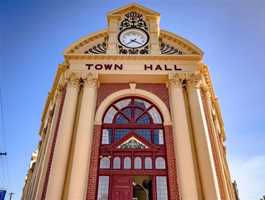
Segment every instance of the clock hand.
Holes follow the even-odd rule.
[[[143,44],[139,42],[135,39],[133,42],[137,43],[142,45]]]
[[[133,40],[131,40],[124,45],[127,45],[133,42]]]

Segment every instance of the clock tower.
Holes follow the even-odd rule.
[[[40,133],[41,139],[37,150],[33,156],[23,191],[22,199],[29,200],[39,199],[48,200],[155,200],[236,200],[237,196],[232,184],[226,159],[225,134],[223,122],[218,101],[215,95],[208,68],[203,62],[203,53],[196,45],[173,33],[160,28],[160,14],[154,11],[137,4],[131,4],[115,10],[107,14],[108,25],[106,29],[84,37],[70,45],[64,52],[64,61],[58,68],[54,83],[46,103],[42,119]]]

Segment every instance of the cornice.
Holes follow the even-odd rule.
[[[217,96],[215,94],[212,82],[208,68],[209,67],[205,64],[201,63],[201,65],[199,67],[200,72],[203,76],[207,87],[208,92],[210,93],[210,97],[214,107],[217,113],[217,117],[220,124],[221,131],[223,140],[225,141],[226,137],[224,126],[224,122],[222,116],[220,107]]]
[[[45,119],[48,112],[49,106],[54,97],[56,93],[56,91],[61,89],[59,83],[62,75],[66,70],[68,67],[68,65],[66,64],[60,64],[57,70],[56,75],[53,82],[52,87],[52,88],[49,93],[46,101],[44,109],[42,115],[41,122],[41,126],[39,132],[39,134],[40,136],[44,125]]]
[[[175,60],[194,61],[200,61],[202,60],[202,56],[198,55],[190,54],[192,55],[121,55],[117,54],[113,55],[109,54],[97,55],[77,54],[65,54],[64,56],[67,63],[70,60]]]

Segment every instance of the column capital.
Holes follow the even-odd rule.
[[[96,88],[98,85],[98,75],[94,73],[89,73],[84,77],[82,79],[85,87]]]
[[[186,80],[188,76],[189,78],[189,73],[175,73],[173,74],[169,74],[168,79],[169,85],[173,86],[174,87],[182,87],[184,82],[184,80]]]
[[[203,82],[202,75],[200,74],[189,74],[189,75],[186,79],[187,86],[189,87],[198,88],[202,87]]]
[[[72,87],[79,88],[80,84],[80,75],[79,77],[76,73],[73,73],[69,74],[66,78],[68,86],[69,85]]]

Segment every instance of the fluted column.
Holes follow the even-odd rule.
[[[79,89],[79,79],[73,73],[69,79],[67,83],[66,94],[65,98],[58,131],[56,140],[55,149],[54,148],[52,163],[50,171],[49,178],[46,195],[45,194],[47,200],[61,200],[63,191],[66,174],[69,152],[72,135],[74,124],[76,109],[77,102]]]
[[[206,119],[201,96],[201,90],[200,88],[202,83],[202,79],[201,75],[191,75],[187,81],[187,87],[191,113],[192,123],[194,134],[197,155],[198,157],[198,161],[202,186],[204,199],[207,200],[220,200],[220,193],[218,185],[217,177],[214,165],[214,162],[211,145],[210,143],[209,132]]]
[[[184,200],[198,200],[198,192],[196,183],[195,166],[192,155],[193,154],[192,149],[192,145],[190,133],[188,125],[187,116],[187,112],[185,108],[185,104],[183,92],[182,81],[182,77],[177,74],[176,75],[169,77],[169,93],[171,116],[172,114],[173,129],[175,156],[177,165],[179,181],[179,185],[180,189],[181,197]]]
[[[91,147],[93,132],[95,111],[97,95],[97,78],[93,74],[89,74],[84,80],[84,84],[83,93],[78,124],[76,136],[76,141],[74,147],[73,160],[70,179],[69,188],[68,199],[71,200],[75,199],[78,200],[85,200],[87,188],[88,174],[89,170],[90,158],[91,149],[94,147]]]

